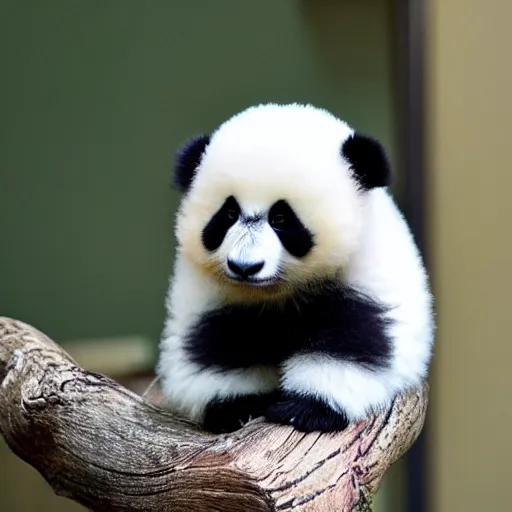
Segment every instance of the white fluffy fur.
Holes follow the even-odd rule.
[[[221,301],[217,285],[195,269],[179,254],[175,266],[175,271],[167,301],[168,316],[164,330],[158,369],[163,391],[171,408],[192,420],[201,421],[205,406],[211,398],[271,391],[279,385],[278,369],[270,367],[254,367],[246,370],[226,371],[220,372],[201,368],[188,360],[183,349],[183,339],[189,327],[198,319],[200,314],[221,305]]]
[[[340,152],[341,144],[354,130],[324,110],[302,105],[266,105],[248,109],[224,123],[213,135],[190,190],[183,198],[177,220],[178,253],[167,302],[168,317],[162,341],[158,371],[169,406],[200,422],[206,403],[213,397],[268,391],[279,387],[323,397],[335,408],[342,408],[352,420],[359,420],[371,411],[388,405],[397,392],[419,384],[427,373],[434,333],[430,293],[424,267],[408,227],[388,192],[381,188],[363,192],[356,186],[347,163],[343,162]],[[255,261],[260,257],[267,262],[258,277],[269,277],[279,267],[284,270],[288,289],[312,276],[330,275],[342,268],[345,282],[393,307],[388,314],[394,320],[390,332],[393,342],[393,361],[390,370],[374,372],[321,355],[313,356],[298,355],[285,362],[281,368],[257,367],[243,371],[218,372],[200,369],[188,361],[181,342],[189,327],[202,313],[231,301],[254,300],[259,292],[247,294],[225,280],[226,260],[228,256]],[[277,200],[286,199],[315,237],[315,248],[304,258],[298,261],[285,251],[268,225],[259,232],[249,234],[236,225],[228,234],[219,250],[211,255],[201,244],[201,231],[229,195],[234,195],[245,212],[267,210]]]

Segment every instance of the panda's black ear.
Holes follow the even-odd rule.
[[[387,155],[382,145],[376,140],[361,134],[355,133],[346,140],[342,146],[342,155],[348,162],[354,174],[355,178],[361,187],[367,190],[377,187],[385,187],[389,185],[391,180],[391,171]]]
[[[196,170],[201,161],[204,152],[210,141],[209,135],[200,135],[190,139],[179,148],[174,159],[173,185],[181,192],[186,192],[191,185],[195,176]]]

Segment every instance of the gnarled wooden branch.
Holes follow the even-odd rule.
[[[407,451],[422,429],[427,405],[427,387],[397,399],[389,412],[351,427],[341,434],[303,434],[290,427],[271,425],[258,419],[231,435],[214,436],[148,403],[106,377],[83,370],[56,344],[36,329],[19,321],[0,317],[0,430],[13,451],[42,474],[57,494],[69,497],[96,511],[265,512],[276,511],[325,512],[371,510],[371,497],[376,491],[387,468]]]

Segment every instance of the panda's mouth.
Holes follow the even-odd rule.
[[[269,286],[277,284],[280,280],[279,276],[265,277],[267,278],[247,277],[242,277],[227,275],[228,279],[231,281],[241,285],[260,287]]]

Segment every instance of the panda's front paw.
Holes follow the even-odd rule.
[[[341,431],[347,428],[349,422],[346,416],[334,410],[323,401],[312,396],[299,394],[295,393],[283,392],[275,403],[274,403],[265,411],[265,418],[272,423],[290,425],[303,432],[310,432],[317,431],[328,432]]]
[[[269,405],[275,401],[277,395],[274,393],[258,394],[213,399],[207,405],[203,421],[203,428],[206,430],[216,434],[233,432],[243,427],[244,424],[253,419],[263,416]]]

